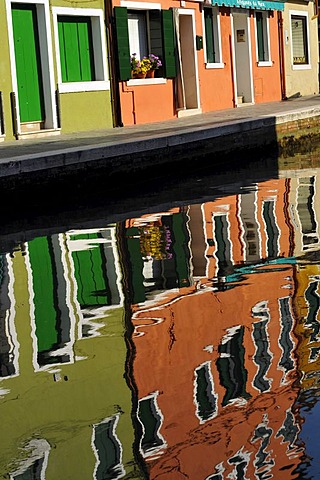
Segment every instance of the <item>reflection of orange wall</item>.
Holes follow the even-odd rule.
[[[287,265],[283,270],[260,274],[252,274],[238,287],[222,292],[215,292],[206,288],[197,290],[165,305],[135,312],[133,322],[139,335],[134,337],[136,356],[134,363],[134,375],[140,399],[153,392],[159,391],[157,402],[164,418],[161,433],[168,445],[167,450],[160,459],[151,461],[151,478],[156,478],[162,468],[180,464],[179,468],[192,479],[204,478],[213,472],[213,467],[233,455],[244,445],[245,450],[253,451],[253,446],[248,444],[255,427],[262,422],[264,414],[268,413],[270,425],[274,430],[272,444],[269,448],[277,458],[277,469],[283,465],[277,456],[284,458],[287,446],[274,437],[284,420],[286,410],[292,406],[295,395],[282,383],[283,373],[277,366],[282,353],[278,343],[280,332],[278,298],[288,295],[288,289],[283,289],[289,282],[284,278],[292,275],[291,266]],[[238,325],[244,325],[245,368],[249,371],[246,390],[252,397],[244,406],[221,406],[225,390],[220,384],[218,371],[215,364],[218,357],[218,347],[227,329]],[[251,307],[264,300],[268,302],[271,319],[267,328],[270,341],[270,350],[273,356],[271,366],[266,377],[272,380],[271,393],[259,394],[252,383],[258,367],[252,362],[255,351],[252,338],[252,320]],[[194,401],[194,381],[196,368],[210,360],[214,391],[218,397],[218,417],[200,426]],[[251,408],[256,401],[262,406],[254,412]],[[181,478],[165,474],[164,478]],[[234,430],[231,439],[230,430],[231,424]],[[287,381],[291,383],[293,379],[288,376]],[[206,348],[212,346],[213,352]],[[175,453],[171,456],[172,448]]]
[[[262,213],[264,200],[274,199],[276,221],[279,231],[279,256],[285,257],[290,256],[290,244],[289,240],[290,230],[290,226],[286,218],[286,209],[285,211],[287,187],[285,179],[278,179],[259,183],[259,188],[256,193],[256,206],[251,206],[257,210],[255,214],[258,226],[261,255],[261,260],[267,259],[267,247],[266,228],[264,223]],[[241,264],[244,260],[244,247],[242,241],[243,230],[239,216],[238,203],[240,196],[235,195],[217,199],[212,202],[208,202],[203,205],[205,235],[207,239],[212,239],[213,235],[213,214],[224,213],[228,216],[228,220],[230,229],[230,241],[232,245],[232,257],[234,265]],[[207,245],[206,255],[209,260],[208,273],[209,278],[217,276],[217,260],[215,256],[215,245],[211,246]]]

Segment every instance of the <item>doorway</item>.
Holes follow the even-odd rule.
[[[249,12],[246,10],[232,11],[233,25],[233,36],[234,40],[233,45],[234,45],[233,54],[234,67],[235,89],[235,93],[236,105],[239,106],[243,104],[252,103],[254,102],[253,90],[252,71],[251,46],[250,37]]]
[[[198,72],[196,51],[195,38],[195,28],[194,11],[186,9],[175,9],[174,15],[177,40],[178,73],[177,78],[177,103],[178,117],[201,112],[200,107]]]
[[[54,82],[53,64],[50,21],[48,7],[39,0],[37,3],[7,2],[9,40],[11,61],[12,87],[14,98],[12,103],[13,115],[15,119],[15,134],[17,138],[33,133],[42,134],[49,133],[58,129]]]

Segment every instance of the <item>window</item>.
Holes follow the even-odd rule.
[[[139,400],[137,416],[142,426],[142,437],[140,443],[140,450],[143,456],[150,458],[155,455],[157,456],[162,449],[166,447],[166,443],[160,432],[163,420],[162,414],[157,404],[157,398],[158,392],[155,393],[143,398]]]
[[[105,90],[109,88],[109,84],[107,76],[106,48],[103,33],[103,18],[102,11],[93,9],[73,9],[56,7],[52,8],[55,28],[55,37],[57,48],[57,60],[59,93],[80,91]]]
[[[265,66],[265,62],[270,62],[269,34],[268,12],[256,12],[255,16],[256,22],[256,33],[257,49],[257,53],[258,65]]]
[[[230,236],[229,225],[228,219],[227,215],[214,215],[213,219],[214,227],[214,234],[216,245],[215,255],[218,261],[218,269],[217,276],[220,277],[226,276],[233,273],[232,251],[232,247],[229,236]]]
[[[121,7],[114,7],[115,20],[117,37],[118,61],[118,68],[119,80],[128,80],[131,78],[130,57],[134,52],[141,59],[151,53],[160,57],[163,66],[156,70],[156,76],[160,77],[171,78],[176,77],[175,52],[175,46],[173,26],[173,15],[171,10],[160,10],[160,5],[156,4],[148,4],[149,9],[146,9],[146,4],[135,2],[128,2],[124,1]]]
[[[309,64],[309,55],[308,34],[307,17],[307,13],[301,12],[296,12],[300,14],[291,14],[291,29],[292,51],[292,60],[293,66],[299,67],[303,67]]]
[[[247,375],[247,371],[245,368],[245,350],[243,344],[244,330],[244,326],[237,326],[226,330],[227,332],[223,338],[218,350],[220,356],[217,360],[217,368],[219,372],[220,383],[226,390],[222,403],[222,406],[226,406],[228,403],[240,398],[247,399],[251,396],[246,391]]]
[[[198,367],[195,371],[195,383],[194,394],[196,407],[196,416],[200,419],[201,424],[208,420],[211,419],[217,415],[217,395],[213,393],[213,380],[211,372],[211,362],[207,362]]]
[[[220,26],[218,10],[214,8],[204,8],[204,20],[205,42],[205,60],[208,68],[217,67],[224,67],[221,58]]]
[[[278,254],[279,248],[278,244],[279,238],[279,230],[276,222],[275,207],[275,200],[266,200],[263,204],[262,214],[265,225],[266,234],[267,240],[267,254],[268,258],[275,258]]]
[[[95,467],[94,476],[94,480],[112,479],[116,480],[125,477],[125,472],[122,460],[122,446],[116,433],[116,429],[119,419],[119,414],[106,419],[100,423],[94,425],[92,443],[97,462]]]

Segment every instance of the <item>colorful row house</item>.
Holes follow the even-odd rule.
[[[71,4],[63,0],[2,0],[0,4],[1,45],[0,72],[0,140],[24,139],[39,136],[101,129],[173,119],[182,116],[264,102],[278,101],[294,95],[310,95],[318,93],[318,48],[317,15],[312,1],[285,3],[273,0],[161,0],[157,2],[149,0],[95,0],[89,3],[77,0]],[[132,78],[132,58],[133,54],[138,61],[153,54],[159,60],[151,78]]]

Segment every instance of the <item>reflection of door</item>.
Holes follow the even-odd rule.
[[[236,84],[235,87],[237,104],[253,102],[252,72],[251,59],[250,31],[248,25],[248,13],[244,11],[240,13],[233,11],[234,52],[234,63]]]
[[[12,4],[12,16],[16,69],[18,89],[18,97],[21,122],[40,122],[44,120],[44,106],[40,56],[40,51],[38,31],[36,6],[31,4]]]
[[[178,86],[178,106],[179,114],[183,114],[183,111],[198,109],[200,104],[199,99],[198,75],[196,59],[195,38],[195,29],[193,12],[185,10],[180,10],[176,18],[176,25],[178,44],[178,61],[179,65]]]

